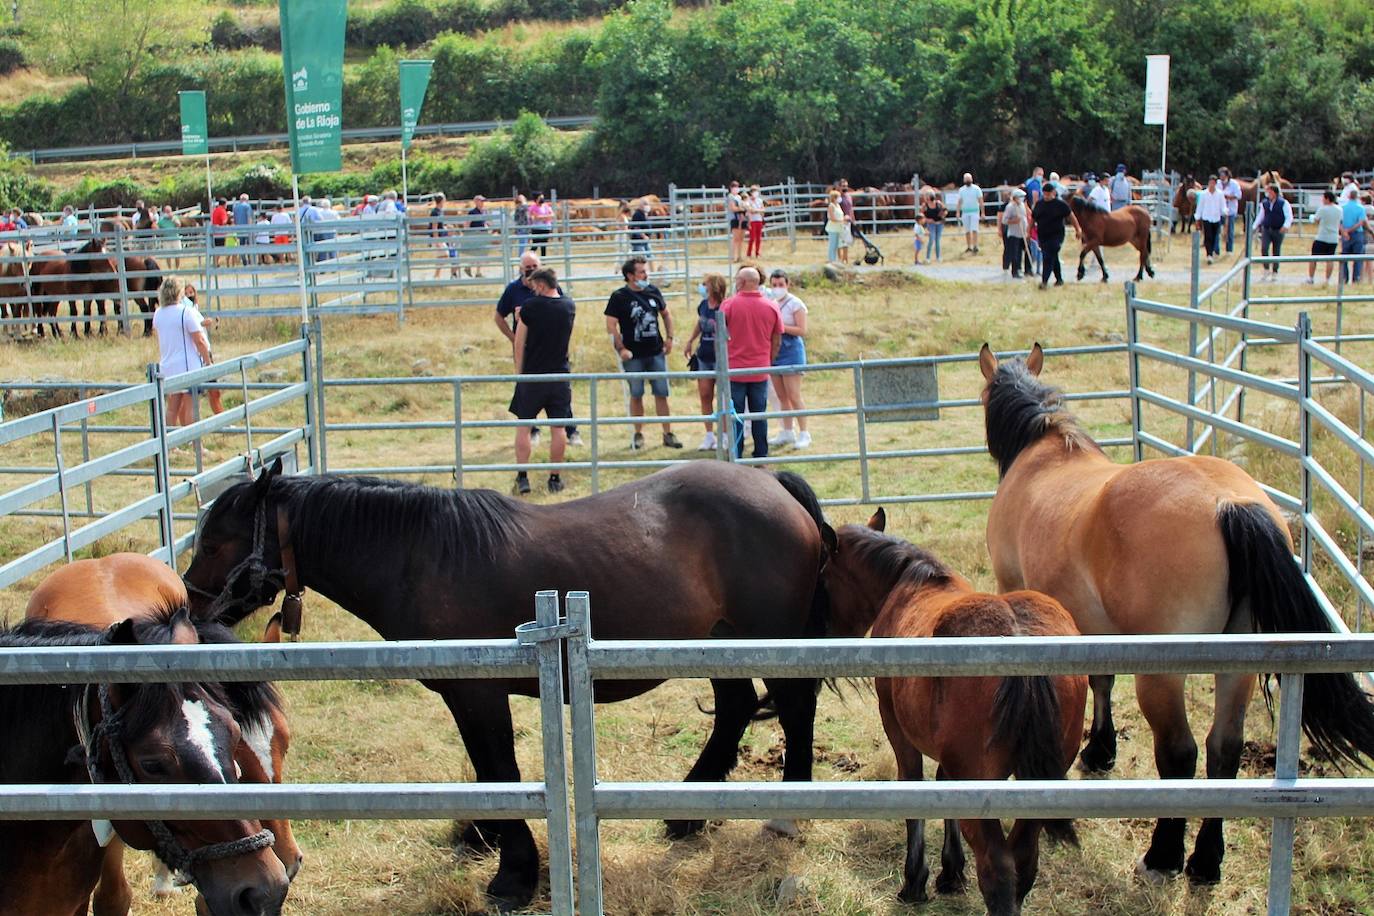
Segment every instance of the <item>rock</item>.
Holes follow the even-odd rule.
[[[826,263],[822,268],[823,275],[828,279],[834,281],[840,281],[842,277],[841,271],[834,264]]]
[[[800,832],[795,821],[790,819],[772,819],[762,824],[762,831],[766,834],[789,839],[794,839],[800,836]]]
[[[776,895],[778,907],[787,907],[797,903],[807,890],[806,884],[801,875],[789,875],[780,882]]]
[[[431,361],[427,359],[421,358],[413,361],[411,367],[412,375],[427,377],[433,376],[433,371]]]

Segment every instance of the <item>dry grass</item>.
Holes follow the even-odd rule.
[[[736,821],[714,827],[696,841],[669,843],[654,822],[612,822],[603,826],[607,912],[619,914],[917,913],[897,902],[904,834],[900,822],[812,822],[797,842],[765,838],[754,822]],[[1121,332],[1123,307],[1120,290],[1089,283],[1045,295],[1022,287],[870,279],[863,287],[818,283],[801,292],[812,310],[811,360],[971,351],[986,338],[1005,349],[1039,340],[1050,346],[1109,341]],[[447,822],[355,822],[302,822],[296,829],[308,859],[288,903],[288,912],[318,914],[445,914],[477,912],[495,862],[453,858]],[[471,779],[471,768],[438,696],[410,682],[285,684],[296,735],[287,773],[294,781]],[[1064,914],[1237,914],[1263,911],[1269,825],[1258,820],[1231,824],[1224,881],[1214,889],[1142,886],[1133,877],[1133,863],[1149,842],[1150,822],[1094,821],[1081,824],[1082,849],[1046,850],[1028,912]],[[325,342],[330,375],[410,375],[416,359],[426,359],[434,374],[506,371],[507,351],[484,310],[419,312],[401,326],[386,317],[331,320]],[[600,775],[609,780],[677,779],[687,770],[710,725],[692,703],[711,701],[705,681],[680,681],[663,686],[642,698],[598,709]],[[1362,820],[1302,821],[1298,836],[1297,913],[1374,913],[1374,849]],[[893,779],[894,766],[868,695],[824,696],[818,717],[816,779]],[[889,506],[889,529],[924,544],[986,588],[992,585],[983,543],[984,503]],[[7,373],[136,381],[153,353],[140,342],[95,341],[6,351]],[[451,419],[451,396],[443,386],[329,391],[330,421]],[[992,488],[996,473],[985,455],[887,463],[875,475],[875,492],[899,493]],[[443,430],[413,434],[334,433],[329,441],[331,466],[452,460],[452,436]],[[946,410],[939,423],[870,426],[871,448],[981,443],[981,413],[973,408]],[[1117,773],[1128,778],[1154,775],[1148,732],[1134,706],[1131,678],[1120,678],[1116,696],[1122,734]],[[578,370],[613,368],[599,317],[606,288],[584,281],[574,291],[582,307],[573,352]],[[1127,387],[1124,357],[1049,360],[1045,377],[1073,391]],[[782,736],[774,723],[758,723],[746,735],[737,779],[777,779]],[[308,639],[374,639],[362,623],[313,595],[305,626]],[[216,333],[216,350],[232,356],[290,336],[289,323],[238,323]],[[530,700],[515,700],[518,759],[527,778],[540,773],[537,706]],[[857,489],[852,464],[813,464],[799,467],[824,495],[850,495]],[[1083,419],[1098,436],[1129,432],[1127,401],[1082,404]],[[807,379],[807,398],[819,407],[853,402],[852,377],[846,371]],[[1252,712],[1245,775],[1258,775],[1274,730],[1258,702]],[[855,444],[851,418],[818,418],[813,427],[819,449],[848,450]],[[505,417],[506,386],[465,391],[465,417]],[[475,431],[464,437],[468,460],[506,460],[509,434]],[[9,556],[56,526],[10,521],[0,527],[0,556]],[[942,397],[975,397],[981,382],[972,365],[941,370]],[[1210,719],[1211,679],[1192,678],[1187,700],[1200,740]],[[940,916],[983,912],[977,893],[934,901],[918,911]],[[1283,469],[1222,441],[1221,448],[1276,484],[1284,484]],[[138,865],[141,914],[190,913],[190,901],[149,902]],[[1178,395],[1186,384],[1181,373],[1158,370],[1147,381],[1154,389]],[[1257,356],[1254,366],[1267,374],[1292,374],[1291,355]],[[1281,433],[1286,413],[1256,398],[1248,408]],[[17,614],[32,582],[0,594],[0,613]],[[606,457],[630,458],[621,431],[605,436]],[[103,549],[147,546],[152,529],[140,530]],[[623,411],[617,385],[599,391],[603,410]],[[134,484],[116,480],[96,500],[124,499]],[[695,394],[678,384],[673,408],[694,411]],[[590,492],[585,473],[569,473],[570,498]],[[1146,322],[1151,339],[1180,343],[1173,329]],[[1149,424],[1178,441],[1183,428],[1152,415]],[[506,486],[505,474],[469,476],[468,485]],[[832,510],[833,521],[859,521],[869,508]],[[927,839],[933,871],[942,829],[933,823]],[[1351,407],[1333,393],[1333,408],[1352,420]],[[777,890],[788,877],[797,893],[781,901]],[[1181,289],[1160,290],[1160,296],[1179,302]],[[5,462],[43,458],[40,449]],[[223,456],[236,449],[226,441],[213,447]],[[1369,366],[1368,349],[1351,354]]]
[[[78,76],[63,76],[50,74],[34,67],[24,67],[0,78],[0,105],[15,105],[33,96],[44,94],[57,96],[81,84],[84,80]]]

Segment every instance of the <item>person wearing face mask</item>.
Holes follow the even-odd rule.
[[[778,351],[772,362],[774,367],[800,367],[806,364],[805,337],[807,333],[808,311],[806,304],[790,291],[790,279],[783,269],[774,269],[769,276],[769,287],[765,293],[778,307],[782,324],[782,333]],[[774,376],[774,384],[782,411],[799,411],[805,409],[802,394],[803,373],[794,369]],[[770,446],[790,445],[798,449],[809,448],[812,443],[807,417],[799,415],[796,419],[796,432],[791,417],[782,418],[782,431],[769,441]]]
[[[702,298],[698,306],[698,320],[692,334],[683,351],[690,371],[714,371],[717,365],[716,344],[717,319],[719,315],[719,309],[727,294],[727,279],[722,275],[708,272],[696,289]],[[714,378],[699,378],[697,384],[702,413],[709,415],[714,413],[716,382]],[[713,422],[708,419],[705,423],[706,433],[697,451],[713,451],[718,446]]]
[[[729,331],[727,346],[728,363],[731,369],[756,369],[758,374],[732,375],[730,382],[731,398],[736,414],[763,413],[767,407],[767,392],[768,370],[774,363],[780,349],[783,327],[778,305],[760,291],[761,272],[753,266],[743,266],[736,274],[736,294],[725,301],[721,306]],[[754,458],[765,458],[770,453],[766,418],[751,419]],[[744,435],[743,422],[737,417],[734,422],[733,445],[735,456],[742,457]]]
[[[532,249],[522,254],[520,261],[520,275],[506,286],[495,308],[494,323],[514,348],[519,318],[519,309],[536,294],[530,283],[530,278],[541,266],[541,258]],[[582,439],[575,424],[566,427],[568,445],[582,445]],[[538,427],[532,427],[530,431],[531,444],[538,444],[540,436]],[[563,295],[561,291],[557,291],[558,298]]]
[[[646,257],[637,254],[624,262],[621,271],[626,283],[610,295],[604,313],[613,348],[626,373],[664,373],[667,368],[667,356],[672,352],[673,324],[666,301],[660,291],[649,282],[649,264]],[[655,400],[656,415],[664,419],[662,443],[665,447],[679,449],[683,445],[671,431],[669,402],[669,386],[666,378],[659,376],[649,380]],[[626,379],[630,390],[631,416],[643,417],[645,378]],[[636,423],[631,445],[632,450],[644,449],[643,423]]]

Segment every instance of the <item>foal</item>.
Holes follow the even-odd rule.
[[[899,779],[923,779],[923,755],[936,759],[938,780],[1062,779],[1075,758],[1082,735],[1087,678],[1083,676],[878,677],[875,684],[883,726],[895,753]],[[1036,592],[1020,591],[997,595],[976,593],[968,581],[916,546],[885,534],[885,511],[880,508],[865,527],[851,524],[838,530],[838,545],[826,572],[835,635],[890,637],[1079,636],[1071,617],[1055,600]],[[998,819],[946,821],[938,892],[960,891],[965,885],[961,832],[974,851],[979,886],[990,916],[1016,916],[1037,875],[1040,829],[1053,838],[1077,843],[1072,821],[1016,820],[1008,837]],[[908,819],[904,883],[898,897],[907,902],[924,902],[929,871],[924,862],[924,821]]]

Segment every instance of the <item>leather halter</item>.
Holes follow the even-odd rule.
[[[97,685],[87,684],[78,696],[72,712],[86,768],[92,784],[134,784],[136,780],[127,759],[122,712],[113,709],[108,683]],[[193,870],[199,864],[253,853],[275,844],[275,834],[265,828],[254,834],[236,839],[189,849],[175,836],[163,820],[143,820],[155,842],[154,852],[173,872],[175,882],[180,885],[193,883]],[[101,720],[93,725],[89,720],[91,687],[97,687]],[[117,778],[109,779],[101,763],[100,746],[102,737],[108,750],[108,756]]]
[[[253,602],[264,590],[264,586],[271,586],[273,593],[285,590],[282,606],[282,631],[291,640],[299,639],[303,615],[303,590],[300,584],[294,550],[290,540],[289,521],[278,505],[273,508],[281,567],[274,569],[267,564],[266,555],[267,507],[264,499],[255,510],[253,546],[249,554],[227,574],[222,590],[217,594],[201,588],[182,578],[189,593],[210,599],[209,619],[218,619],[230,611],[241,611],[240,617],[245,616],[260,607]],[[248,587],[241,598],[231,597],[239,580],[246,575]]]

